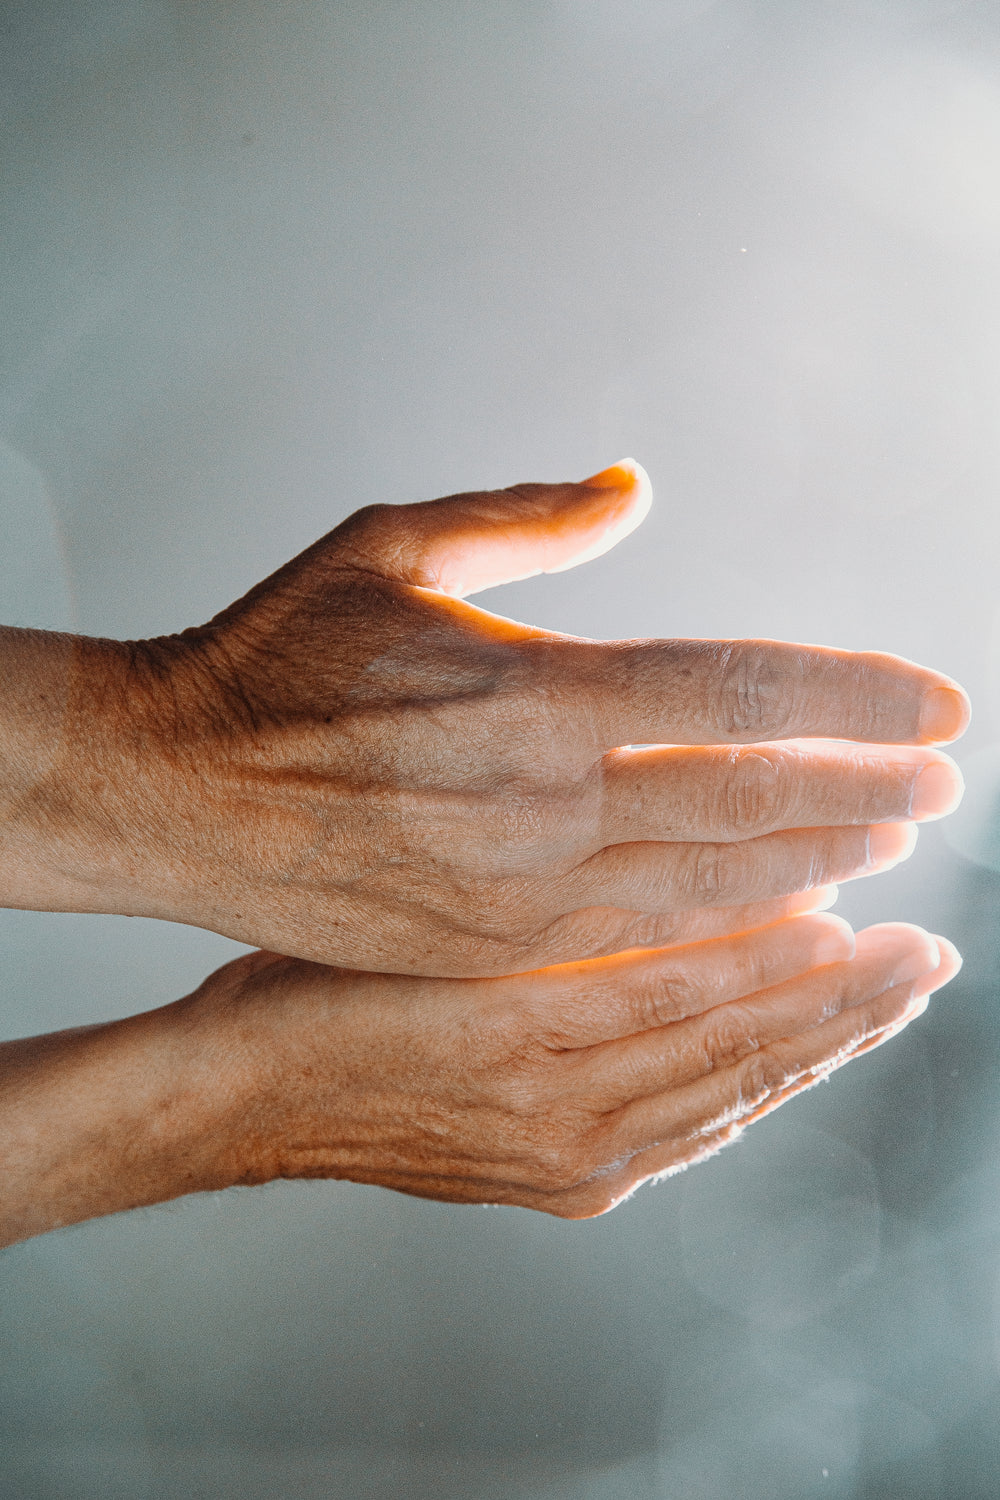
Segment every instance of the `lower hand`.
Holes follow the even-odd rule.
[[[244,1064],[243,1080],[231,1087],[236,1126],[218,1134],[231,1145],[226,1180],[257,1182],[279,1177],[343,1177],[446,1201],[517,1204],[573,1219],[604,1213],[645,1182],[700,1161],[740,1135],[747,1125],[899,1030],[925,1007],[928,993],[952,977],[960,961],[950,944],[902,923],[869,928],[854,941],[847,925],[831,916],[808,916],[734,937],[661,952],[640,952],[492,981],[454,981],[340,972],[260,952],[222,968],[186,1005]]]
[[[456,980],[349,972],[258,951],[228,963],[185,1000],[123,1021],[0,1045],[1,1244],[94,1216],[197,1192],[285,1177],[344,1178],[447,1201],[515,1204],[573,1219],[603,1214],[645,1182],[698,1162],[738,1136],[747,1125],[906,1025],[960,963],[949,943],[902,924],[870,928],[856,938],[839,918],[814,913],[727,938],[661,951],[637,952],[500,979]]]

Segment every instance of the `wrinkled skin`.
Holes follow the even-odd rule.
[[[833,881],[882,869],[912,849],[915,821],[948,812],[962,790],[957,768],[933,746],[962,732],[969,705],[950,680],[895,658],[765,642],[585,642],[527,628],[464,605],[460,594],[597,555],[642,518],[649,491],[642,472],[625,466],[584,485],[537,486],[359,513],[207,625],[176,637],[129,644],[0,630],[0,896],[8,906],[138,913],[203,925],[268,948],[228,964],[185,1000],[120,1022],[0,1044],[1,1242],[184,1193],[296,1176],[348,1178],[443,1200],[518,1204],[574,1219],[606,1212],[641,1184],[711,1155],[752,1121],[905,1025],[959,965],[948,942],[898,924],[854,936],[838,919],[821,915]]]
[[[860,933],[853,959],[849,931],[832,930],[833,917],[802,917],[770,930],[662,952],[638,953],[506,979],[472,982],[348,974],[267,955],[255,955],[214,977],[231,995],[243,1028],[253,1027],[259,1148],[246,1138],[249,1181],[276,1177],[344,1177],[442,1200],[517,1204],[571,1219],[609,1211],[644,1182],[696,1163],[735,1139],[755,1120],[896,1031],[925,1007],[928,993],[953,975],[960,961],[950,944],[899,923]],[[841,960],[813,965],[838,950]]]
[[[955,804],[962,783],[953,762],[930,746],[962,731],[968,704],[951,680],[893,657],[759,641],[590,642],[528,628],[481,611],[455,596],[597,554],[643,517],[650,493],[643,471],[625,464],[583,485],[537,485],[358,513],[199,630],[131,645],[83,642],[67,752],[95,770],[86,797],[48,821],[47,867],[66,876],[58,889],[26,884],[10,903],[124,911],[194,923],[288,955],[372,970],[475,978],[741,930],[801,909],[795,894],[886,867],[913,847],[906,821],[940,814]],[[43,842],[31,823],[20,842],[26,871]],[[103,681],[104,717],[94,723],[94,681]]]
[[[0,1243],[82,1219],[202,1190],[294,1177],[344,1178],[447,1201],[515,1204],[567,1218],[586,1218],[612,1209],[642,1183],[700,1161],[740,1135],[747,1125],[905,1025],[959,966],[951,945],[903,923],[868,929],[857,937],[834,916],[816,914],[688,947],[625,954],[506,978],[470,980],[351,972],[257,951],[227,964],[184,1001],[108,1025],[0,1045],[0,1127],[5,1167],[0,1205]]]

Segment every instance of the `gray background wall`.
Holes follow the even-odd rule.
[[[589,472],[632,452],[650,469],[658,502],[643,531],[588,568],[483,596],[505,614],[591,635],[755,634],[895,650],[956,674],[974,693],[977,721],[959,750],[971,787],[965,810],[893,875],[843,891],[850,919],[911,918],[952,936],[967,954],[964,973],[905,1036],[755,1129],[736,1150],[588,1225],[511,1210],[451,1208],[345,1184],[279,1184],[96,1222],[6,1251],[0,1259],[0,1493],[3,1497],[352,1496],[447,1500],[805,1500],[816,1497],[995,1497],[998,1471],[998,928],[1000,757],[997,562],[1000,437],[1000,11],[991,0],[546,0],[542,3],[7,0],[0,8],[0,619],[114,635],[168,631],[203,619],[360,504]],[[152,922],[0,912],[0,1020],[7,1036],[124,1014],[184,994],[237,947],[216,936]]]

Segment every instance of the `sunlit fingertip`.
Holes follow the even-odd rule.
[[[840,893],[838,885],[829,885],[816,887],[788,898],[790,914],[801,915],[826,912],[835,905]]]
[[[920,939],[899,961],[895,967],[889,987],[917,980],[927,975],[935,973],[940,963],[940,954],[937,944],[929,934],[921,933]]]
[[[925,696],[920,708],[919,730],[922,738],[928,742],[945,743],[957,739],[967,728],[971,714],[971,708],[967,694],[956,684],[952,687],[934,687]]]
[[[642,499],[651,498],[652,488],[648,473],[633,457],[627,457],[603,470],[579,482],[582,487],[605,490],[627,490],[635,488],[642,492]]]
[[[918,835],[917,825],[912,823],[885,823],[871,826],[868,836],[868,848],[869,864],[867,873],[886,870],[908,858],[916,846]]]
[[[920,996],[928,997],[951,981],[962,967],[962,956],[949,940],[934,934],[930,939],[936,950],[938,961],[932,970],[921,976],[916,986],[916,991]]]
[[[932,761],[921,769],[914,780],[911,795],[910,815],[923,821],[935,820],[946,816],[955,810],[961,801],[965,788],[965,782],[958,765],[948,757],[943,756]]]
[[[931,934],[939,949],[942,969],[946,974],[947,979],[954,977],[963,966],[963,957],[955,945],[948,939],[938,934]]]
[[[817,929],[811,954],[813,965],[817,967],[850,960],[855,956],[856,948],[855,934],[849,923],[840,916],[824,913],[819,917],[822,927],[817,921]]]

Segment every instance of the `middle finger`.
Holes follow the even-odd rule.
[[[957,764],[941,751],[890,745],[873,748],[839,742],[790,741],[755,745],[669,746],[624,747],[605,756],[594,771],[600,783],[599,844],[608,845],[639,840],[720,841],[740,840],[794,827],[825,827],[935,818],[954,810],[965,786]]]

